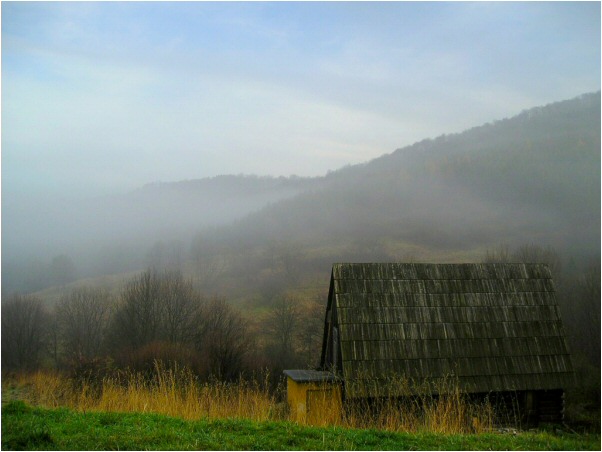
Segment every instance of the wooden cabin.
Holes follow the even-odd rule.
[[[322,376],[333,384],[341,384],[341,402],[388,396],[402,396],[388,382],[400,378],[417,384],[441,381],[453,376],[462,391],[475,396],[487,396],[491,399],[512,400],[524,420],[531,424],[541,421],[562,422],[564,409],[564,388],[573,383],[573,371],[550,272],[545,264],[387,264],[334,264],[332,270],[325,322],[321,361]]]

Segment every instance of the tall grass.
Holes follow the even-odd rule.
[[[242,380],[232,383],[218,382],[201,382],[186,368],[166,368],[158,361],[152,374],[129,372],[116,373],[97,382],[85,380],[77,381],[56,373],[44,372],[18,376],[16,384],[23,389],[24,399],[29,403],[53,408],[63,406],[82,412],[95,411],[156,413],[193,420],[233,418],[259,421],[270,420],[288,420],[288,412],[269,389],[268,374],[250,382]],[[406,397],[382,397],[371,399],[347,400],[342,411],[339,404],[326,403],[320,405],[328,411],[306,423],[323,425],[333,424],[349,428],[373,428],[397,432],[478,433],[491,430],[494,422],[494,413],[490,403],[472,401],[450,381],[445,382],[446,388],[439,387],[435,395],[421,387],[419,391],[402,381],[396,381],[389,384],[405,385]]]
[[[165,368],[157,361],[154,373],[150,375],[137,372],[123,372],[104,378],[98,383],[85,380],[76,382],[57,373],[41,372],[18,376],[17,385],[27,388],[25,397],[28,402],[47,407],[65,406],[79,411],[150,412],[190,419],[243,418],[259,421],[274,418],[276,403],[275,396],[269,393],[266,375],[263,381],[257,379],[251,383],[241,380],[234,383],[216,382],[202,383],[186,368]]]
[[[382,430],[397,432],[425,432],[450,434],[461,433],[481,433],[493,430],[496,417],[493,407],[486,399],[472,399],[462,391],[456,378],[444,378],[436,382],[417,384],[402,378],[392,378],[384,382],[380,382],[377,390],[367,392],[371,394],[380,394],[380,397],[350,399],[346,400],[345,406],[335,423],[343,426],[355,428],[376,428]],[[336,418],[336,413],[326,413],[325,418],[331,419]],[[336,404],[331,404],[332,409],[337,409]],[[324,425],[318,420],[317,425]]]

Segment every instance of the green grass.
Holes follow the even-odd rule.
[[[236,419],[187,421],[159,415],[134,413],[130,414],[99,412],[81,413],[66,409],[46,409],[29,406],[20,401],[12,401],[2,407],[2,450],[13,450],[199,450],[553,450],[600,450],[600,435],[552,434],[547,432],[510,434],[453,435],[393,433],[374,430],[356,430],[337,428],[304,427],[288,422],[256,422]]]

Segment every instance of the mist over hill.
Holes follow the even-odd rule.
[[[83,199],[56,199],[3,198],[2,259],[3,292],[37,290],[54,284],[49,263],[57,256],[69,256],[76,268],[76,277],[81,277],[130,271],[146,267],[150,248],[157,242],[166,242],[179,248],[183,259],[188,252],[191,238],[200,230],[227,224],[273,202],[299,193],[309,186],[310,180],[296,177],[263,177],[248,175],[225,175],[204,179],[175,182],[156,182],[125,194]]]
[[[600,257],[600,91],[523,112],[514,117],[476,127],[464,132],[427,139],[360,165],[349,166],[317,178],[226,176],[172,183],[153,183],[127,194],[78,201],[54,200],[3,199],[2,240],[2,292],[37,290],[81,277],[140,270],[149,265],[175,265],[219,259],[219,283],[211,290],[225,290],[239,274],[261,286],[267,274],[297,283],[307,274],[325,271],[333,260],[351,260],[436,259],[444,254],[463,253],[474,256],[503,242],[511,246],[528,243],[550,246],[567,255],[583,258]],[[69,278],[56,277],[65,266],[65,257],[73,264]],[[58,256],[62,267],[51,269]]]
[[[599,254],[600,245],[600,92],[529,110],[511,118],[474,128],[465,132],[422,141],[364,164],[347,167],[326,176],[323,185],[254,213],[231,229],[233,235],[247,238],[248,244],[281,240],[295,240],[302,243],[355,242],[369,238],[396,240],[438,249],[460,248],[469,249],[503,242],[510,245],[531,242],[557,247],[563,251],[584,254]]]

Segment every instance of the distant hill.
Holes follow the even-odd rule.
[[[279,202],[252,214],[233,229],[232,234],[248,237],[248,244],[275,240],[296,240],[305,244],[352,242],[368,237],[393,239],[440,249],[464,249],[501,243],[516,244],[533,242],[579,253],[600,253],[600,91],[570,100],[528,110],[514,117],[471,129],[465,132],[422,141],[366,163],[345,168],[327,175],[320,186]]]
[[[15,290],[38,290],[53,284],[50,280],[35,276],[48,271],[42,263],[61,253],[72,257],[80,277],[114,274],[138,270],[156,262],[155,255],[177,255],[170,261],[183,263],[198,278],[197,262],[207,259],[220,262],[220,278],[211,288],[224,294],[237,285],[239,294],[248,293],[253,284],[268,293],[286,276],[290,284],[300,283],[306,275],[327,272],[331,262],[342,260],[389,260],[413,257],[432,260],[472,259],[485,249],[504,243],[512,246],[529,243],[549,245],[563,253],[583,257],[600,256],[600,214],[601,96],[598,92],[524,111],[513,117],[476,127],[464,132],[427,139],[365,163],[346,167],[318,178],[281,178],[234,175],[179,182],[150,184],[130,193],[75,203],[52,199],[32,205],[25,200],[3,199],[2,258],[3,293]]]
[[[248,175],[225,175],[204,179],[165,183],[153,183],[128,193],[76,201],[52,198],[41,200],[3,198],[2,245],[2,276],[4,293],[48,287],[53,282],[43,273],[48,273],[45,265],[53,256],[66,254],[72,258],[78,270],[79,277],[132,271],[147,266],[149,249],[157,242],[176,242],[184,254],[188,252],[191,239],[200,229],[225,225],[269,204],[295,195],[319,183],[320,179],[311,179],[296,177],[263,177]]]

